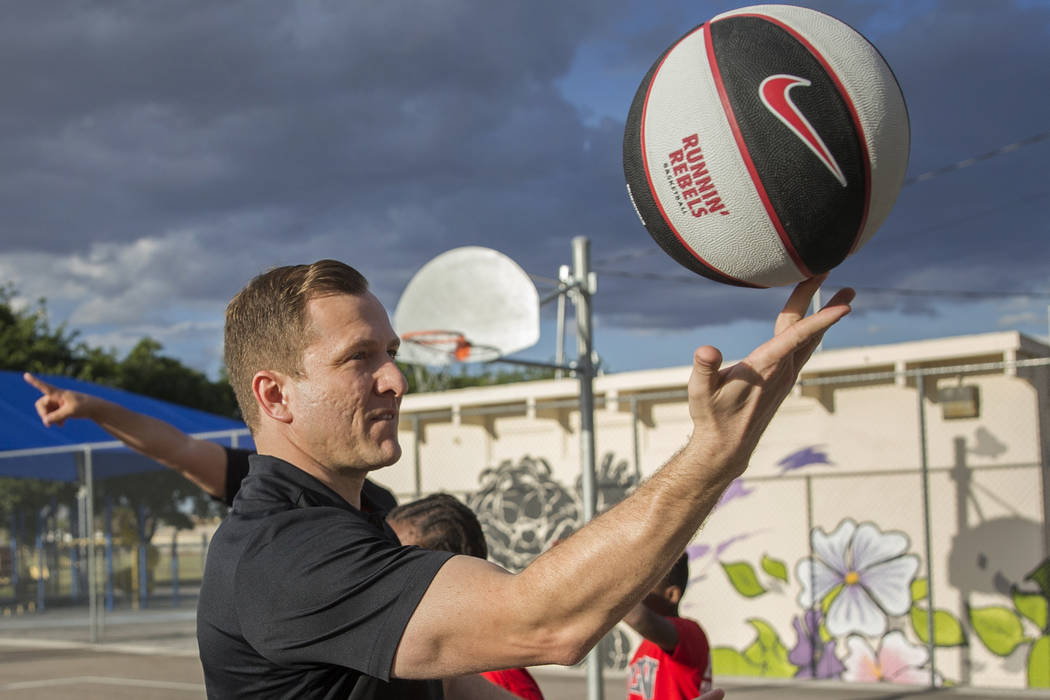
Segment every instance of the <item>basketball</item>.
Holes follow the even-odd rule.
[[[686,33],[655,61],[637,91],[628,114],[624,139],[624,169],[628,193],[645,228],[666,253],[686,268],[720,283],[759,288],[793,284],[831,269],[862,247],[885,221],[904,183],[910,141],[909,122],[903,95],[890,68],[873,45],[845,23],[815,10],[787,5],[758,5],[723,13]]]

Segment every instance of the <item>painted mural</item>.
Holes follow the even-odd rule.
[[[466,500],[478,516],[488,541],[491,559],[510,571],[518,572],[560,539],[566,537],[579,526],[582,509],[582,489],[578,480],[573,491],[553,480],[550,464],[542,458],[524,456],[517,462],[506,460],[496,467],[484,470],[479,477],[479,489]],[[605,453],[596,466],[597,511],[602,511],[623,499],[638,483],[638,479],[625,460],[619,460],[611,453]],[[605,668],[626,669],[632,644],[626,634],[615,628],[601,641],[600,650]]]
[[[717,631],[711,630],[715,676],[749,676],[946,686],[969,684],[969,677],[947,674],[930,660],[929,641],[932,630],[934,648],[962,652],[967,666],[978,649],[985,659],[1000,659],[1004,670],[1030,688],[1050,688],[1050,558],[1040,563],[1018,559],[1034,548],[1002,546],[1011,542],[1035,540],[1040,534],[1038,524],[1022,518],[992,518],[964,528],[954,537],[945,562],[952,593],[968,601],[974,593],[983,604],[966,604],[956,610],[938,606],[930,613],[925,562],[913,535],[871,521],[848,518],[810,530],[807,555],[793,560],[762,550],[770,535],[769,527],[737,532],[710,543],[702,536],[687,549],[690,560],[690,591],[712,577],[724,577],[739,599],[727,602],[736,608],[749,641],[738,647],[719,643]],[[579,482],[567,487],[553,478],[551,465],[542,457],[524,456],[515,462],[508,460],[481,473],[478,490],[467,498],[485,528],[492,559],[509,570],[518,571],[579,526],[582,500]],[[639,476],[612,453],[603,455],[597,468],[598,511],[616,504],[639,484]],[[780,476],[815,466],[835,466],[823,445],[809,445],[791,452],[775,463]],[[606,668],[625,669],[633,646],[629,635],[616,628],[602,642],[601,651]],[[739,479],[728,488],[717,507],[752,497],[763,485]],[[748,609],[757,600],[776,600],[777,615],[749,614]]]

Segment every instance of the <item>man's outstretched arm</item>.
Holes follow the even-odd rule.
[[[438,572],[405,628],[394,662],[393,675],[408,678],[444,677],[492,668],[549,663],[574,664],[655,585],[689,543],[730,482],[744,472],[760,436],[797,379],[798,373],[828,328],[848,313],[853,290],[841,290],[820,313],[804,316],[822,277],[799,284],[776,321],[774,336],[739,363],[723,369],[720,351],[707,345],[696,350],[688,388],[688,404],[694,430],[686,445],[629,497],[538,558],[520,574],[513,575],[487,562],[467,557],[453,557]]]
[[[225,498],[227,462],[227,456],[222,446],[210,441],[194,438],[164,421],[130,410],[111,401],[83,393],[59,388],[42,381],[29,373],[24,373],[24,379],[42,393],[35,403],[37,412],[45,426],[61,425],[69,418],[83,418],[93,420],[108,433],[131,448],[175,470],[211,495],[221,499]]]

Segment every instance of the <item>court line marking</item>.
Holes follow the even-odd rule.
[[[199,657],[198,649],[182,649],[171,647],[125,643],[97,643],[42,639],[14,638],[0,638],[0,646],[30,649],[79,649],[104,653],[168,656],[191,657]]]
[[[204,684],[199,684],[113,677],[83,676],[69,677],[35,681],[29,681],[17,682],[0,685],[0,691],[88,684],[138,687],[177,690],[199,693],[205,690]]]

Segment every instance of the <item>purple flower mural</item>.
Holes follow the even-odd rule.
[[[843,664],[835,655],[836,641],[832,639],[822,643],[820,635],[821,616],[816,610],[809,610],[802,617],[795,616],[793,623],[797,637],[797,645],[788,653],[788,660],[799,668],[794,677],[805,679],[825,679],[838,678],[845,669]]]

